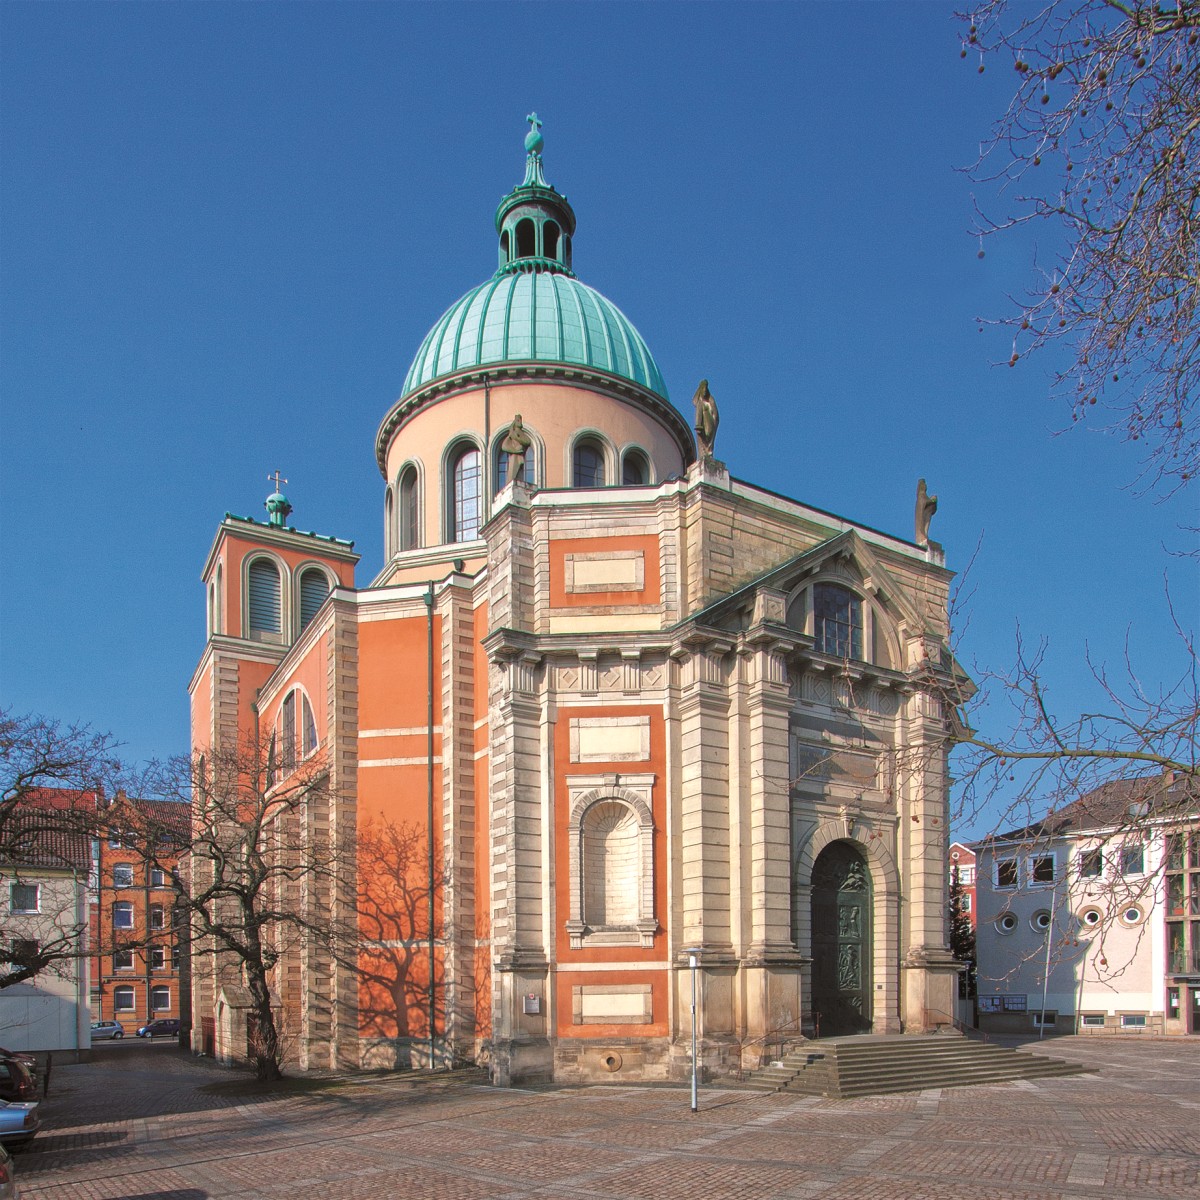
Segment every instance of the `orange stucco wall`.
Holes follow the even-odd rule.
[[[566,776],[653,772],[655,778],[651,799],[654,828],[654,910],[660,927],[651,947],[595,947],[571,950],[564,920],[556,922],[556,958],[559,963],[602,963],[663,961],[667,953],[666,830],[666,747],[665,726],[660,705],[621,705],[560,707],[555,729],[555,900],[559,914],[570,912],[569,809]],[[594,976],[583,971],[557,974],[556,989],[559,1037],[593,1037],[664,1036],[668,1030],[667,976],[665,971],[607,970]],[[570,758],[570,718],[650,716],[650,757],[642,761],[571,763]],[[572,986],[604,983],[652,984],[654,1023],[645,1025],[574,1025],[572,1018]]]
[[[360,954],[360,1027],[366,1036],[420,1037],[428,1033],[428,671],[427,618],[423,609],[417,614],[391,620],[362,622],[359,627],[359,736],[358,805],[360,934],[379,948]],[[441,844],[442,734],[435,725],[433,786],[434,790],[435,923],[442,924]],[[441,722],[441,619],[434,616],[434,722]],[[445,963],[440,951],[435,955],[439,998]]]

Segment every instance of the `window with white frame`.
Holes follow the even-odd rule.
[[[112,869],[113,886],[119,888],[127,888],[133,886],[134,878],[133,866],[130,864],[115,864]]]
[[[1085,1013],[1081,1015],[1081,1025],[1088,1027],[1103,1027],[1106,1022],[1105,1014],[1099,1013]]]
[[[1147,1024],[1147,1018],[1145,1014],[1121,1014],[1120,1023],[1123,1028],[1144,1028]]]
[[[1080,878],[1098,878],[1103,874],[1104,860],[1103,850],[1099,848],[1092,848],[1081,853],[1077,860],[1077,868]]]
[[[118,1012],[132,1012],[135,1007],[135,992],[133,986],[121,985],[113,989],[113,1002],[114,1010]]]
[[[149,910],[150,914],[150,928],[157,930],[165,929],[165,915],[163,906],[159,905],[152,905]]]
[[[1133,843],[1122,846],[1120,853],[1120,872],[1124,877],[1144,874],[1144,846],[1140,843]]]
[[[156,867],[150,869],[149,875],[150,877],[150,886],[153,888],[161,888],[166,886],[166,878],[164,870]]]
[[[125,930],[131,930],[134,926],[134,907],[131,901],[115,901],[112,907],[112,921],[114,929]]]
[[[1017,859],[1000,859],[995,864],[995,886],[1000,889],[1017,887],[1019,880],[1019,868]]]
[[[28,883],[12,882],[10,886],[9,906],[10,912],[31,914],[40,912],[40,885],[35,883]]]
[[[164,947],[158,946],[150,947],[149,955],[151,968],[158,970],[165,968],[165,951]]]
[[[169,1011],[171,1007],[171,992],[169,987],[165,986],[156,986],[151,988],[151,1009],[156,1012],[160,1012]]]
[[[113,971],[131,971],[134,967],[134,958],[132,950],[118,950],[113,953],[112,958]]]
[[[1049,886],[1055,882],[1056,874],[1056,863],[1054,854],[1038,854],[1030,857],[1028,866],[1030,886]]]

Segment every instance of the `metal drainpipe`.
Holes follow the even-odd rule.
[[[490,440],[490,377],[488,373],[484,373],[484,460],[482,466],[483,498],[483,518],[485,524],[490,517],[492,494]]]
[[[434,643],[433,607],[434,603],[433,584],[431,580],[424,595],[427,612],[427,859],[428,880],[429,984],[428,1019],[429,1029],[429,1071],[435,1070],[435,979],[436,971],[434,874],[435,870],[434,831],[434,669],[433,661]]]

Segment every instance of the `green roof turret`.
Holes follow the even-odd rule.
[[[500,237],[498,274],[522,272],[549,272],[571,275],[571,241],[576,225],[575,215],[566,197],[555,190],[545,179],[542,158],[544,138],[540,130],[542,123],[534,112],[526,117],[531,127],[525,138],[526,170],[523,182],[500,201],[495,218],[496,230]]]

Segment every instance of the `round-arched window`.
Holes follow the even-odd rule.
[[[605,472],[605,458],[603,450],[599,443],[591,439],[582,439],[574,446],[573,457],[573,486],[579,488],[603,487],[606,483]]]
[[[466,446],[452,459],[449,533],[451,542],[461,542],[473,540],[479,537],[482,521],[482,483],[481,460],[479,450],[473,446]]]

